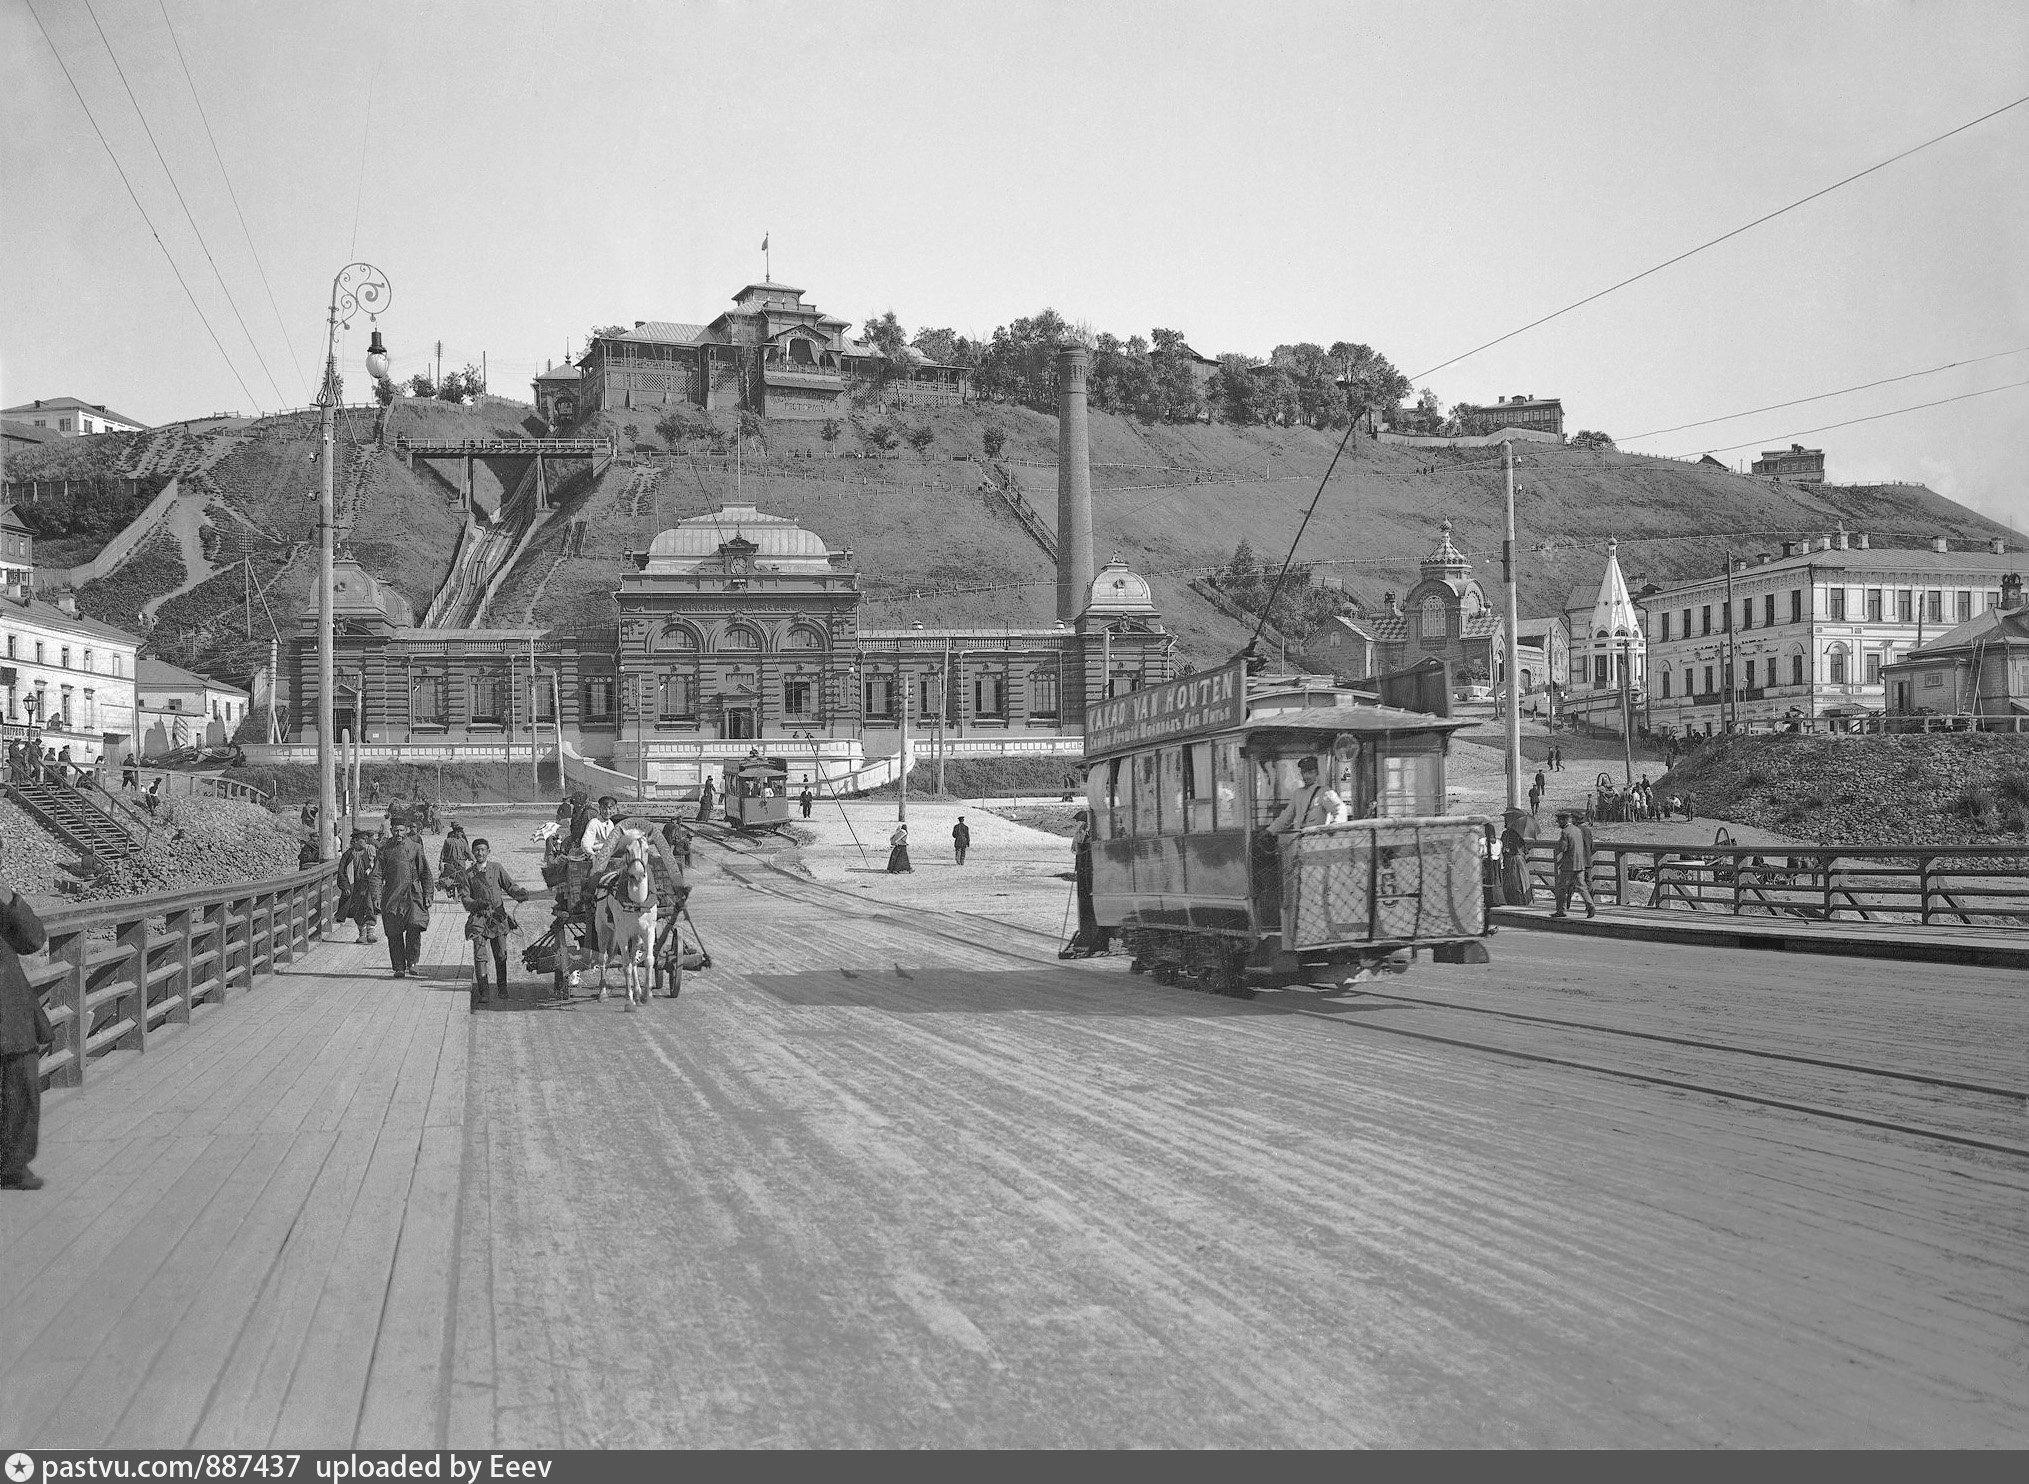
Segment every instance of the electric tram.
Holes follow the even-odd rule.
[[[1242,660],[1226,667],[1100,702],[1087,720],[1085,785],[1092,840],[1093,907],[1099,925],[1119,933],[1137,972],[1233,996],[1294,983],[1344,983],[1385,971],[1401,972],[1425,948],[1438,962],[1487,963],[1482,867],[1485,820],[1444,814],[1446,759],[1451,733],[1469,723],[1381,705],[1345,688],[1250,682]],[[1343,805],[1336,822],[1304,824],[1324,812],[1305,777],[1305,760]]]
[[[723,770],[723,802],[726,821],[736,829],[744,832],[771,829],[788,822],[790,803],[787,790],[788,768],[785,758],[750,755],[739,763],[726,765]]]

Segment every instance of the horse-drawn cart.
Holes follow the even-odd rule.
[[[601,897],[610,895],[625,866],[613,863],[627,852],[630,837],[640,838],[640,855],[651,883],[656,909],[656,926],[648,963],[651,995],[659,991],[674,999],[680,993],[684,971],[709,968],[710,956],[680,932],[688,891],[680,864],[664,843],[651,819],[633,818],[621,821],[611,840],[593,857],[576,848],[547,862],[541,870],[554,895],[552,925],[523,952],[523,964],[530,973],[551,975],[553,999],[569,1000],[585,969],[599,967],[603,999],[606,958],[600,941],[599,912]]]

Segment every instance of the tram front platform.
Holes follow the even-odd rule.
[[[1118,959],[1060,965],[1047,935],[704,865],[692,904],[715,959],[675,1000],[543,1007],[525,975],[504,1010],[470,1014],[457,912],[438,910],[416,979],[390,979],[382,946],[333,941],[46,1106],[40,1192],[0,1195],[0,1434],[19,1447],[1219,1446],[1984,1446],[2029,1437],[2020,1373],[2020,1296],[2029,1286],[2019,976],[1970,966],[1888,977],[1840,960],[1504,931],[1488,966],[1425,966],[1358,991],[1222,1000],[1133,978]]]

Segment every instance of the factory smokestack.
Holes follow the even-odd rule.
[[[1088,351],[1080,345],[1059,350],[1056,359],[1059,423],[1059,495],[1057,529],[1058,553],[1057,618],[1067,624],[1075,621],[1084,608],[1094,576],[1087,389]]]

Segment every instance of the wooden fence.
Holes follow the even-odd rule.
[[[2029,924],[2029,850],[2007,846],[1903,847],[1691,846],[1599,844],[1587,879],[1596,901],[1623,906],[1822,921],[1846,920],[2020,928]],[[1534,842],[1529,849],[1529,868],[1540,895],[1552,889],[1555,842]]]
[[[335,862],[275,880],[152,895],[70,907],[42,916],[49,940],[44,953],[23,960],[31,987],[42,993],[56,1034],[54,1051],[40,1062],[42,1077],[51,1086],[81,1086],[94,1061],[115,1050],[146,1051],[150,1034],[169,1024],[188,1024],[197,1003],[218,1003],[309,950],[331,920],[335,901]]]

